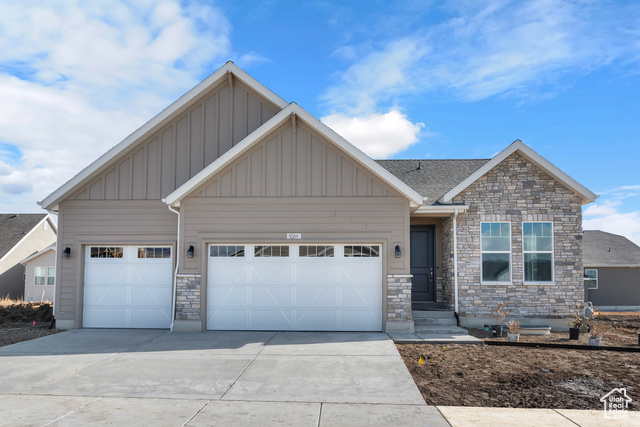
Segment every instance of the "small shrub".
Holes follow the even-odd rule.
[[[509,331],[510,334],[518,334],[520,329],[520,322],[514,320],[510,320],[507,324]]]

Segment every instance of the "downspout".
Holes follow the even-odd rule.
[[[174,327],[175,317],[176,299],[177,293],[177,278],[180,259],[181,246],[180,245],[180,212],[174,209],[168,204],[168,209],[173,213],[177,214],[178,218],[177,225],[177,235],[176,258],[176,265],[173,280],[172,304],[171,313],[171,318],[170,331],[173,331]]]
[[[459,320],[458,297],[458,263],[457,240],[457,223],[458,209],[455,209],[453,219],[453,239],[454,261],[454,314],[456,318],[459,327]]]

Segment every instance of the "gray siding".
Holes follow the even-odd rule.
[[[227,82],[214,89],[194,103],[187,111],[149,138],[140,143],[127,154],[117,160],[73,195],[70,199],[85,200],[150,200],[163,198],[196,174],[276,114],[280,109],[238,81],[234,81],[232,88]]]
[[[61,203],[59,214],[59,236],[57,257],[58,267],[56,273],[56,319],[75,319],[76,327],[80,327],[83,277],[84,245],[99,244],[144,244],[148,243],[165,244],[175,244],[177,232],[177,215],[169,211],[164,203],[159,200],[153,201],[102,201],[72,200]],[[71,258],[64,260],[60,256],[65,247],[71,247]]]
[[[640,306],[640,267],[633,268],[613,267],[592,267],[598,270],[598,289],[587,289],[585,284],[585,301],[591,301],[596,308],[603,306],[629,306],[636,307]],[[593,268],[585,266],[585,268]]]
[[[392,195],[380,180],[373,177],[346,154],[304,124],[299,121],[295,129],[289,123],[276,130],[265,138],[266,142],[259,144],[223,171],[212,181],[196,191],[196,197],[378,197]]]

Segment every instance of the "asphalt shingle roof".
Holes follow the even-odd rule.
[[[491,159],[447,159],[443,160],[435,159],[412,159],[410,160],[376,160],[379,164],[424,197],[428,197],[426,205],[433,204],[445,194]]]
[[[588,267],[624,265],[635,265],[640,266],[640,247],[629,240],[625,237],[597,230],[585,230],[583,240],[583,255],[584,265]]]
[[[47,215],[45,214],[0,214],[0,259],[8,252]]]

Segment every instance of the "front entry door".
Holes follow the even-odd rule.
[[[413,276],[412,281],[412,301],[417,302],[436,302],[435,263],[435,225],[416,225],[411,227],[410,244],[411,250],[410,271]]]

